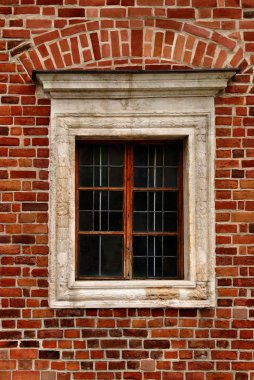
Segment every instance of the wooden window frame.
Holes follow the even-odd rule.
[[[75,247],[75,266],[76,280],[145,280],[179,280],[183,279],[184,273],[184,250],[183,227],[184,223],[183,212],[183,144],[182,140],[162,140],[106,141],[77,140],[75,152]],[[134,173],[133,171],[134,163],[133,149],[135,144],[154,145],[158,145],[173,144],[177,146],[179,155],[178,174],[178,186],[174,188],[161,187],[157,188],[144,187],[140,188],[135,188],[133,182]],[[122,187],[79,187],[79,151],[81,146],[85,144],[123,144],[124,148],[124,164],[123,168],[124,172],[124,182]],[[133,254],[132,250],[133,236],[177,236],[177,277],[143,277],[137,278],[132,276],[132,262]],[[79,234],[92,235],[123,235],[123,258],[122,267],[123,276],[83,276],[78,273],[79,258],[78,251],[78,240]],[[134,191],[162,191],[177,191],[178,195],[177,216],[177,232],[134,232],[132,228],[133,226],[133,195]],[[123,231],[79,231],[79,220],[78,216],[79,212],[79,189],[84,190],[94,190],[123,191]]]

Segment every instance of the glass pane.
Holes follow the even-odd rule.
[[[178,259],[174,258],[167,257],[163,259],[163,277],[177,277],[177,260]]]
[[[148,277],[162,277],[162,258],[149,257],[148,260]]]
[[[79,231],[123,231],[123,191],[98,191],[100,190],[88,191],[83,190],[79,192]]]
[[[124,146],[119,144],[112,144],[108,146],[109,152],[109,164],[113,166],[123,166],[124,162]]]
[[[133,197],[133,210],[136,211],[147,211],[147,206],[148,192],[143,192],[143,191],[141,192],[134,192]]]
[[[147,231],[148,225],[148,216],[147,212],[134,212],[133,215],[133,231],[138,232],[143,232]]]
[[[165,167],[164,170],[164,187],[177,187],[178,185],[178,170],[177,168]]]
[[[110,212],[109,215],[108,230],[111,231],[122,231],[123,229],[123,217],[122,212]]]
[[[110,167],[109,170],[109,186],[112,187],[122,187],[123,185],[123,180],[124,168],[122,167]]]
[[[148,164],[148,145],[136,144],[134,146],[134,165],[135,167],[140,166],[145,166],[145,168]]]
[[[133,269],[134,277],[148,277],[152,278],[175,277],[177,276],[177,236],[133,236]],[[142,262],[143,267],[140,266]]]
[[[142,278],[147,277],[147,260],[146,258],[138,257],[133,257],[133,278],[137,278],[141,277]]]
[[[108,171],[108,167],[106,166],[95,166],[94,169],[94,186],[97,187],[106,187],[109,185],[108,182],[108,175],[109,175]]]
[[[166,144],[163,149],[164,153],[164,165],[167,166],[178,166],[179,162],[179,146],[175,144]]]
[[[79,168],[79,186],[82,187],[90,187],[94,186],[93,169],[92,167],[83,166]]]
[[[116,210],[121,211],[123,208],[123,192],[121,191],[112,191],[108,193],[109,195],[109,209],[112,210]]]
[[[123,236],[89,236],[83,235],[79,237],[79,257],[78,272],[80,276],[97,277],[118,276],[122,276],[123,248]]]
[[[104,236],[100,239],[102,240],[101,253],[101,276],[122,276],[123,248],[123,240],[122,236]]]
[[[175,212],[165,212],[163,215],[164,231],[169,232],[177,232],[177,213]]]
[[[94,145],[92,144],[81,144],[79,147],[79,164],[82,165],[93,165],[93,153]]]
[[[148,169],[146,168],[140,168],[134,167],[134,187],[148,187]]]
[[[136,232],[142,232],[146,231],[150,232],[154,231],[159,232],[177,232],[177,192],[163,191],[151,192],[153,191],[145,192],[134,191],[133,198],[133,230]]]
[[[124,162],[124,144],[81,144],[79,147],[79,187],[106,187],[123,186]]]
[[[94,192],[92,191],[79,191],[79,210],[93,210],[94,206],[93,198]]]
[[[163,224],[162,215],[164,215],[160,212],[149,212],[149,230],[150,232],[154,231],[158,232],[162,232],[163,228]]]
[[[163,256],[168,256],[177,257],[178,248],[177,247],[177,243],[178,241],[177,236],[164,236],[163,239]]]
[[[92,211],[79,211],[79,231],[92,231],[94,230],[93,213]]]
[[[134,187],[147,187],[151,188],[166,187],[177,187],[177,183],[179,159],[179,147],[173,144],[152,144],[145,146],[136,144],[134,147]]]
[[[164,211],[177,211],[178,205],[178,193],[176,192],[163,192],[164,202]]]
[[[149,170],[149,188],[163,187],[164,186],[163,177],[163,169],[162,167],[158,167],[154,166],[156,167],[150,167]]]
[[[146,236],[133,236],[133,256],[147,256],[148,244],[148,237]]]
[[[154,167],[163,165],[163,157],[164,145],[159,144],[157,145],[150,145],[148,146],[149,150],[149,166],[153,166]]]
[[[78,274],[81,276],[97,276],[99,272],[99,252],[98,248],[99,244],[99,237],[97,236],[86,236],[82,235],[84,236],[79,236],[79,251],[78,270]]]
[[[93,164],[96,165],[100,165],[98,166],[104,165],[108,165],[108,145],[104,144],[98,145],[100,144],[94,144],[94,160]]]

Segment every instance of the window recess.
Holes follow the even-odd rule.
[[[77,206],[76,217],[76,275],[78,279],[181,279],[183,274],[182,201],[182,141],[172,142],[143,142],[93,143],[77,142],[77,180],[78,184],[76,194]]]

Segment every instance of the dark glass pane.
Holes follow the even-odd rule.
[[[178,196],[177,192],[164,192],[164,211],[177,211],[178,205]]]
[[[134,187],[147,187],[148,185],[148,172],[147,168],[135,168],[134,166]]]
[[[164,222],[164,231],[171,232],[177,232],[177,213],[175,212],[165,212],[163,216]]]
[[[147,213],[145,212],[134,212],[133,215],[133,230],[136,232],[143,232],[147,231]]]
[[[109,168],[106,166],[95,166],[94,169],[94,186],[99,187],[107,187],[108,185],[108,172]]]
[[[95,191],[93,192],[94,196],[94,209],[95,211],[106,210],[108,209],[108,192],[106,191]]]
[[[80,165],[79,172],[79,186],[86,187],[95,186],[93,187],[121,186],[123,185],[124,161],[124,145],[106,144],[85,144],[79,146],[79,154],[80,158],[79,165]]]
[[[148,164],[148,147],[147,145],[137,144],[135,145],[134,146],[134,167],[137,166],[147,166]]]
[[[99,191],[96,190],[92,191],[79,191],[79,229],[82,231],[122,231],[123,227],[123,191]],[[84,210],[92,210],[88,212]]]
[[[96,144],[94,144],[94,165],[100,165],[98,166],[104,165],[108,165],[108,145],[100,144],[102,145]]]
[[[152,231],[161,232],[162,230],[162,213],[160,212],[149,212],[149,229],[150,233]]]
[[[109,145],[109,164],[113,166],[118,165],[122,166],[124,163],[124,147],[123,145],[115,144],[111,144],[113,145]]]
[[[177,255],[178,250],[177,245],[178,241],[177,236],[164,236],[163,239],[163,256],[171,256],[176,257]]]
[[[93,165],[93,151],[94,145],[92,144],[81,144],[79,148],[79,164],[82,165]]]
[[[93,225],[93,211],[79,211],[79,231],[92,231],[94,230]]]
[[[78,274],[81,276],[98,276],[99,272],[99,251],[98,249],[100,236],[87,236],[81,235],[83,236],[79,236],[79,247],[78,258],[79,256],[78,265]]]
[[[101,245],[101,276],[122,276],[123,246],[123,240],[122,236],[104,236],[100,239],[102,240]]]
[[[108,212],[104,211],[95,211],[94,214],[94,231],[108,231]]]
[[[172,277],[176,277],[177,269],[177,236],[133,236],[133,273],[134,277],[148,277],[155,278]]]
[[[149,145],[149,166],[154,166],[154,167],[163,165],[163,145],[157,144],[159,145]]]
[[[79,210],[93,210],[93,191],[79,191]]]
[[[177,187],[178,168],[177,167],[179,163],[179,147],[172,144],[158,144],[145,146],[137,144],[134,148],[134,187],[148,187],[152,188],[161,187]]]
[[[123,182],[124,168],[122,167],[110,167],[109,170],[109,186],[112,187],[121,187],[123,186]]]
[[[111,231],[122,231],[123,229],[123,216],[122,212],[113,212],[113,211],[109,213],[109,223],[108,230]]]
[[[83,235],[79,237],[79,263],[78,267],[80,276],[97,277],[104,276],[102,277],[113,276],[122,276],[122,255],[123,249],[122,236],[85,236]]]
[[[176,168],[165,167],[164,170],[164,187],[177,187],[178,185],[178,169]]]
[[[175,258],[171,258],[165,257],[163,260],[163,277],[177,277],[177,259]]]
[[[163,209],[162,205],[163,206],[162,202],[163,198],[163,193],[161,192],[150,192],[148,193],[149,197],[149,211],[162,211]]]
[[[147,202],[148,192],[145,192],[141,191],[143,192],[134,192],[133,197],[133,210],[136,211],[146,211],[147,209]]]
[[[177,212],[167,212],[170,211],[177,211],[177,192],[163,192],[159,191],[157,192],[134,192],[133,207],[134,211],[133,216],[133,230],[137,232],[145,231],[168,232],[177,232]],[[148,198],[148,202],[149,210],[147,211],[147,196]],[[147,227],[147,218],[149,223]]]
[[[91,187],[94,185],[93,180],[93,167],[89,167],[83,166],[79,168],[79,186],[82,187]]]
[[[162,258],[150,257],[148,259],[148,277],[162,277]]]
[[[147,259],[142,257],[133,257],[133,278],[146,277],[147,277]]]
[[[147,256],[148,244],[148,237],[140,236],[133,236],[133,256]]]
[[[149,187],[151,188],[162,187],[164,186],[163,179],[163,169],[161,166],[160,168],[156,167],[150,167],[149,170]]]
[[[112,210],[122,210],[123,208],[123,192],[121,191],[113,191],[109,192],[109,209]]]
[[[162,254],[162,241],[163,237],[159,236],[149,236],[148,241],[149,242],[148,247],[148,255],[151,256],[156,256],[160,257]]]
[[[164,146],[164,165],[167,166],[178,166],[179,160],[179,146],[172,144],[168,144]]]

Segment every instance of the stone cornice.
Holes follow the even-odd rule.
[[[76,71],[70,72],[66,71],[60,72],[36,72],[36,80],[43,88],[44,92],[49,93],[52,98],[136,98],[148,98],[180,96],[214,96],[226,87],[228,82],[238,71],[229,69],[225,70],[209,70],[205,71],[201,70],[194,71],[142,72],[84,72]]]

